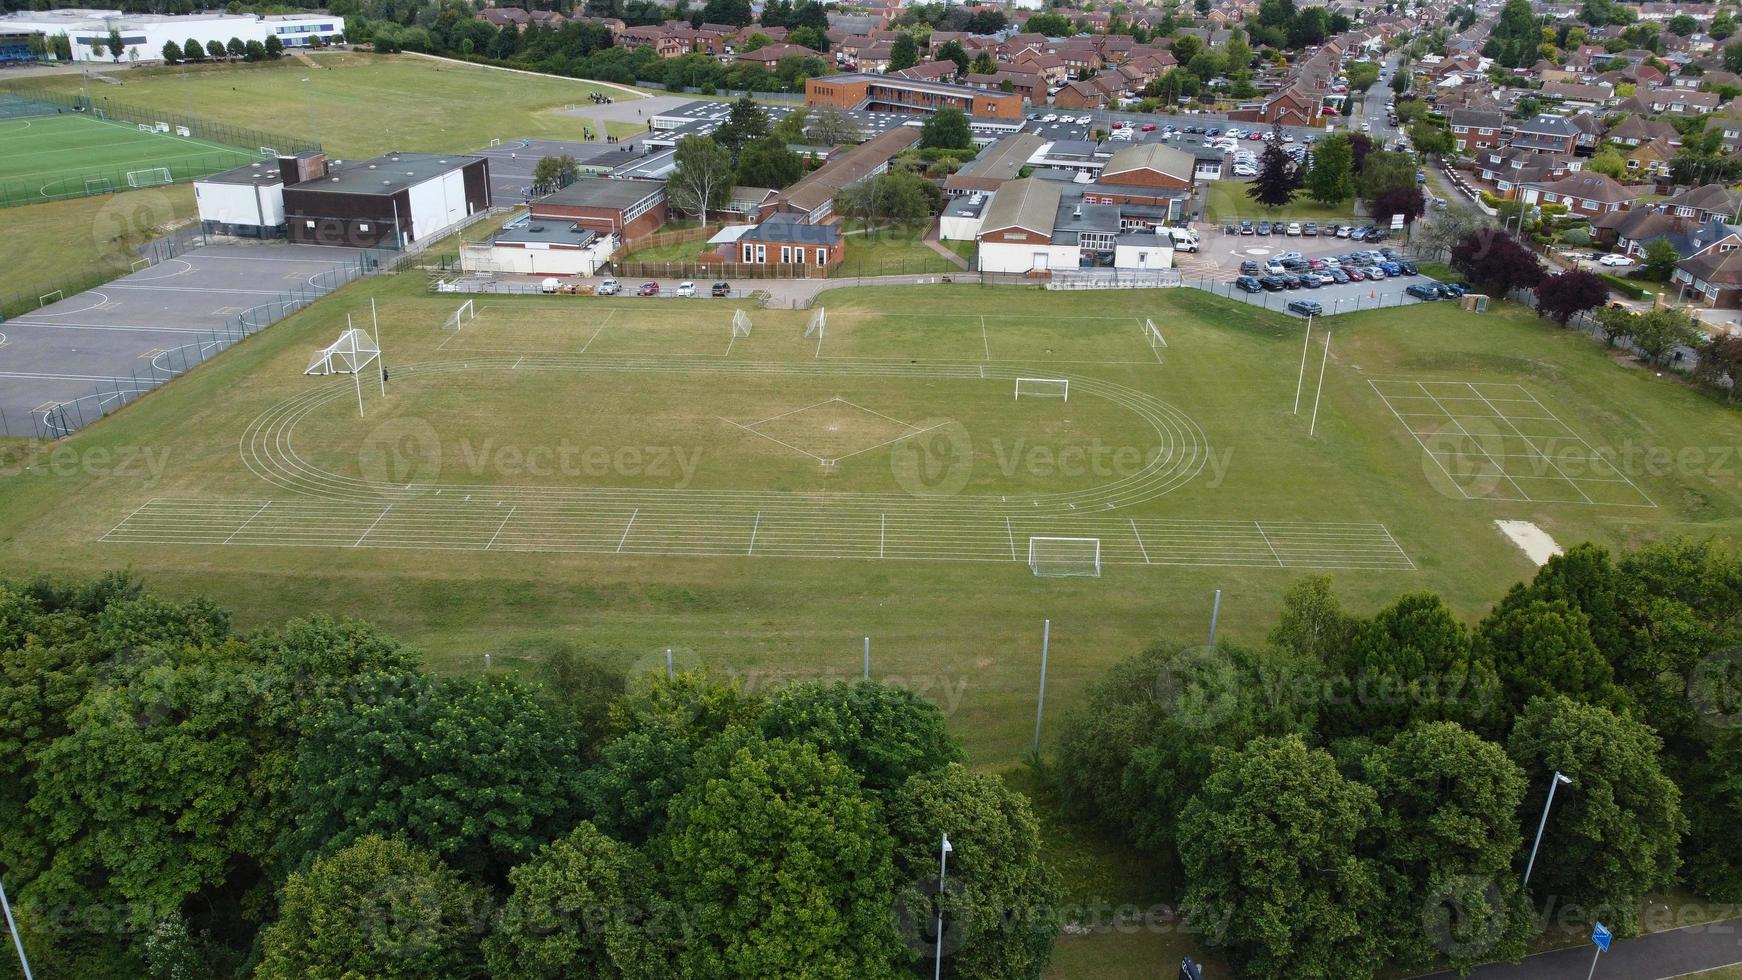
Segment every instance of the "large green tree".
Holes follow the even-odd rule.
[[[1364,759],[1362,781],[1377,793],[1380,815],[1372,830],[1373,849],[1388,897],[1385,932],[1391,939],[1390,955],[1401,962],[1425,967],[1442,956],[1461,969],[1522,954],[1531,919],[1520,895],[1513,864],[1521,843],[1518,808],[1526,790],[1523,772],[1509,760],[1503,748],[1451,722],[1433,722],[1408,729]]]
[[[1268,209],[1273,209],[1287,205],[1292,201],[1302,184],[1302,176],[1299,168],[1281,148],[1280,141],[1272,141],[1260,155],[1256,175],[1249,184],[1246,191],[1248,198]]]
[[[686,136],[677,143],[674,156],[675,168],[667,182],[667,193],[672,205],[680,211],[691,215],[699,221],[704,221],[707,213],[723,208],[729,202],[736,178],[731,151],[708,136]]]
[[[951,107],[942,109],[928,117],[923,124],[920,144],[922,148],[953,149],[966,149],[974,146],[968,118],[962,110]]]
[[[278,919],[261,934],[261,959],[255,974],[261,980],[347,980],[364,977],[374,980],[423,980],[430,977],[477,978],[483,975],[479,942],[488,923],[489,897],[428,854],[397,840],[368,835],[289,878],[280,894]]]
[[[771,136],[757,141],[745,147],[740,153],[736,173],[737,184],[744,186],[782,189],[794,183],[803,175],[804,161],[782,141]]]
[[[923,964],[928,946],[935,951],[934,913],[941,907],[944,921],[944,949],[950,975],[965,980],[1038,979],[1046,968],[1059,927],[1056,915],[1061,896],[1057,878],[1042,860],[1040,826],[1024,796],[1008,788],[1001,779],[953,764],[910,777],[889,803],[889,825],[894,838],[898,881],[908,883],[896,896],[898,914],[906,943]],[[938,899],[935,885],[940,842],[948,833],[952,847],[943,897]]]
[[[860,776],[866,789],[884,794],[902,786],[913,775],[936,770],[963,757],[958,742],[946,730],[943,711],[906,689],[869,682],[793,685],[771,698],[761,716],[759,725],[766,736],[809,742],[821,750],[834,753]]]
[[[1217,749],[1213,773],[1181,816],[1179,846],[1187,881],[1184,904],[1188,923],[1197,928],[1245,974],[1264,977],[1365,976],[1377,970],[1384,953],[1383,917],[1387,901],[1376,866],[1358,846],[1379,815],[1374,790],[1341,776],[1329,753],[1309,748],[1299,736],[1253,740],[1243,751]]]
[[[770,135],[770,124],[766,112],[747,96],[743,96],[732,104],[726,121],[717,128],[712,137],[713,141],[728,150],[735,162],[740,152],[746,147]]]
[[[858,776],[835,756],[798,741],[768,740],[747,730],[734,730],[701,752],[695,781],[670,803],[667,830],[652,846],[665,875],[669,897],[692,914],[692,930],[678,956],[678,972],[686,975],[772,978],[798,975],[883,977],[890,975],[899,947],[889,902],[895,883],[891,841],[878,805],[861,791]]]
[[[1473,653],[1467,630],[1434,593],[1414,593],[1405,595],[1356,629],[1341,660],[1338,681],[1344,687],[1331,699],[1335,706],[1329,713],[1330,729],[1341,736],[1394,732],[1414,722],[1452,720],[1482,731],[1496,727],[1499,687],[1492,665]]]
[[[1497,607],[1477,626],[1475,648],[1495,666],[1510,711],[1515,712],[1535,697],[1562,694],[1591,703],[1619,706],[1621,694],[1614,684],[1612,666],[1597,647],[1591,633],[1589,618],[1581,609],[1562,599],[1507,602]]]
[[[1673,884],[1679,861],[1678,848],[1687,827],[1677,786],[1663,773],[1659,738],[1644,725],[1603,708],[1558,696],[1532,700],[1519,717],[1508,740],[1508,753],[1530,778],[1523,811],[1528,816],[1541,812],[1552,772],[1559,771],[1573,781],[1557,793],[1530,884],[1533,895],[1553,895],[1626,934],[1638,931],[1640,902],[1644,895]]]
[[[1348,139],[1343,136],[1331,136],[1321,141],[1312,154],[1311,167],[1306,178],[1306,188],[1312,199],[1323,205],[1334,207],[1349,199],[1354,194],[1353,155]]]

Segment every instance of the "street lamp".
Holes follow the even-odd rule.
[[[942,903],[945,887],[945,877],[947,865],[947,856],[953,849],[946,833],[943,833],[940,847],[940,868],[938,884],[938,908],[936,916],[934,972],[934,980],[940,980],[943,951],[943,914]]]
[[[1557,770],[1553,775],[1540,821],[1538,830],[1521,886],[1527,888],[1537,854],[1556,792],[1559,785],[1572,785],[1573,780]]]
[[[6,898],[3,885],[0,885],[0,910],[3,910],[6,925],[11,935],[19,958],[24,980],[33,980],[32,974],[19,931],[13,917],[10,905]]]

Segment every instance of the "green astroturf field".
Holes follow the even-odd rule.
[[[62,113],[0,119],[0,204],[32,203],[184,180],[257,160],[259,154],[171,132],[141,131],[137,124],[114,122],[79,113]]]

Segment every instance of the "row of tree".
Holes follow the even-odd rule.
[[[955,977],[1039,977],[1057,933],[1058,883],[1039,858],[1039,829],[1026,801],[994,778],[969,771],[939,709],[904,690],[872,684],[798,684],[765,697],[694,675],[625,677],[601,661],[561,647],[542,649],[535,683],[499,676],[442,679],[421,672],[418,655],[363,624],[314,619],[240,633],[224,610],[202,600],[170,603],[117,575],[78,585],[0,585],[0,871],[14,897],[22,937],[40,976],[468,978],[834,976],[892,977],[927,958],[941,910]],[[944,833],[954,843],[945,890],[938,895],[938,853]]]
[[[1066,803],[1083,818],[1103,821],[1175,870],[1188,925],[1252,976],[1372,976],[1387,962],[1406,968],[1516,958],[1545,921],[1604,921],[1626,934],[1640,928],[1641,898],[1680,883],[1719,901],[1742,899],[1742,845],[1734,831],[1742,802],[1742,561],[1707,544],[1673,543],[1615,558],[1597,546],[1577,546],[1513,589],[1471,630],[1432,593],[1409,594],[1369,618],[1346,614],[1323,577],[1304,580],[1290,590],[1268,646],[1157,647],[1119,665],[1094,686],[1087,707],[1071,716],[1061,737],[1055,776]],[[1573,779],[1557,796],[1528,891],[1520,880],[1553,772]]]
[[[271,35],[263,42],[252,40],[245,42],[233,36],[226,44],[213,39],[202,48],[197,39],[189,38],[185,45],[179,45],[173,40],[165,42],[161,52],[163,60],[168,64],[173,65],[185,62],[198,62],[209,58],[214,61],[237,60],[255,62],[282,57],[284,46],[276,35]]]
[[[1334,208],[1357,196],[1368,203],[1374,221],[1388,223],[1393,215],[1402,215],[1408,224],[1423,215],[1426,201],[1416,177],[1418,166],[1413,156],[1404,152],[1374,150],[1372,140],[1364,134],[1339,133],[1321,139],[1302,155],[1298,164],[1284,149],[1280,138],[1270,140],[1259,157],[1256,176],[1247,186],[1246,195],[1256,203],[1271,209],[1289,205],[1303,189],[1316,202]]]

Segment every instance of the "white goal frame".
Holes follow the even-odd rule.
[[[262,146],[257,148],[263,158],[277,158],[279,155],[278,151],[274,148],[266,146]]]
[[[447,318],[443,325],[443,331],[457,331],[463,328],[466,323],[472,321],[476,316],[473,300],[467,300],[460,305],[456,311]]]
[[[380,351],[374,340],[366,331],[356,328],[347,328],[336,341],[316,354],[305,371],[306,375],[360,374],[364,368],[378,360]]]
[[[112,193],[114,189],[112,181],[105,177],[87,177],[84,181],[86,194],[91,195],[107,193]]]
[[[751,334],[752,322],[747,312],[741,308],[734,312],[731,337],[747,337]]]
[[[151,125],[143,123],[138,123],[137,126],[138,131],[144,133],[150,133],[155,132],[154,128]]]
[[[492,148],[501,146],[502,141],[500,138],[491,138],[488,143],[488,147]]]
[[[818,307],[809,320],[803,334],[804,339],[815,337],[820,340],[824,335],[826,327],[826,308]]]
[[[1019,400],[1024,394],[1024,382],[1030,386],[1029,397],[1056,397],[1068,402],[1069,380],[1058,378],[1030,378],[1020,377],[1015,379],[1015,399]]]
[[[1168,346],[1163,336],[1152,319],[1145,319],[1145,335],[1152,350],[1159,348],[1164,349]]]
[[[129,186],[136,188],[167,185],[173,182],[173,175],[168,167],[157,167],[127,172],[126,179]]]
[[[1031,536],[1029,540],[1028,565],[1036,577],[1101,577],[1101,543],[1099,538],[1083,537],[1053,537]]]

